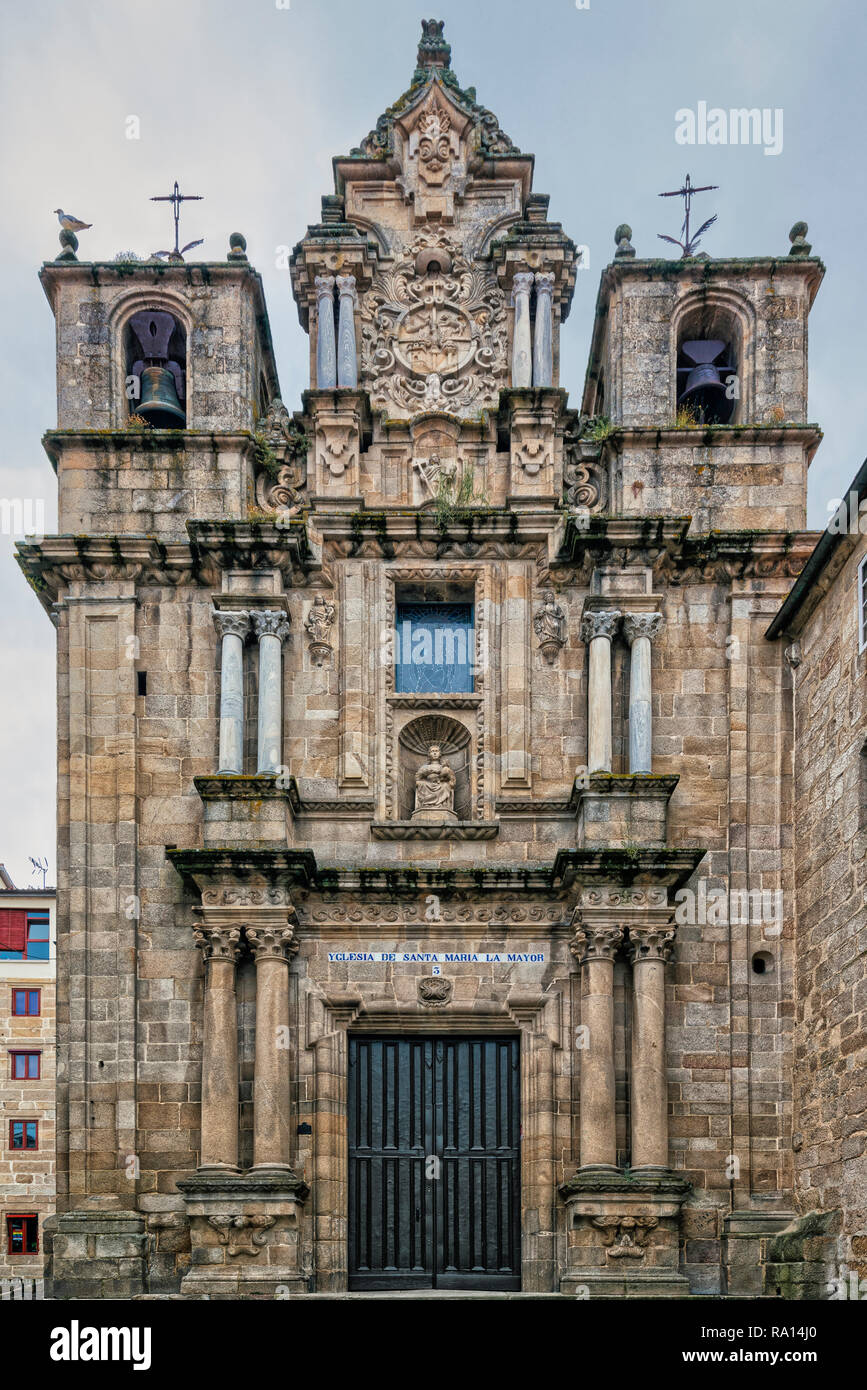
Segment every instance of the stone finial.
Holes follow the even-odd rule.
[[[57,261],[73,261],[77,260],[76,253],[79,247],[79,243],[75,233],[69,230],[62,229],[59,234],[59,241],[62,249],[60,253],[56,258]]]
[[[345,222],[345,200],[342,195],[322,195],[321,202],[321,224],[326,225],[336,225]]]
[[[418,51],[417,64],[419,68],[449,68],[451,58],[451,49],[444,39],[444,20],[421,20],[422,28],[422,36]]]
[[[228,259],[247,261],[246,250],[247,244],[244,235],[238,232],[233,232],[229,238],[229,246]]]
[[[617,248],[615,255],[615,259],[623,259],[634,258],[636,254],[635,248],[631,245],[632,229],[629,224],[619,224],[615,231],[614,235]]]
[[[789,255],[800,257],[809,257],[813,246],[806,240],[808,224],[802,221],[798,221],[791,228],[789,234],[791,244]]]

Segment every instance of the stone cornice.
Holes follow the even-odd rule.
[[[245,431],[176,430],[144,428],[140,429],[55,429],[44,432],[41,442],[56,474],[64,449],[69,447],[97,452],[108,452],[115,459],[121,454],[134,451],[158,454],[175,454],[182,451],[191,452],[199,451],[220,452],[231,450],[248,452],[253,450],[255,443],[253,433]]]
[[[559,851],[553,863],[447,868],[408,865],[374,866],[317,864],[313,850],[219,847],[204,849],[179,849],[170,845],[165,854],[191,888],[200,890],[204,883],[269,894],[272,890],[284,893],[294,886],[317,892],[359,896],[381,894],[394,899],[429,892],[446,897],[465,895],[471,898],[507,893],[531,896],[569,895],[578,887],[595,884],[609,889],[652,886],[658,890],[681,886],[691,875],[707,851],[695,848],[598,850],[566,849]]]
[[[585,527],[579,518],[567,516],[559,553],[551,566],[552,576],[561,583],[575,582],[615,551],[621,563],[642,562],[653,566],[655,583],[728,582],[735,579],[776,577],[789,580],[800,573],[815,545],[818,533],[774,531],[717,531],[695,535],[687,534],[690,518],[638,517],[614,517],[593,515]],[[628,596],[617,594],[617,604],[624,609],[629,607]]]
[[[306,583],[322,569],[310,548],[304,521],[294,517],[288,525],[279,529],[272,523],[224,523],[192,521],[187,523],[188,540],[162,541],[151,535],[137,534],[94,536],[51,535],[38,542],[20,542],[16,548],[17,562],[48,612],[69,583],[132,582],[141,585],[167,585],[194,584],[216,589],[224,569],[237,568],[249,570],[279,569],[289,583]]]
[[[636,773],[618,774],[603,772],[594,772],[583,778],[576,778],[569,803],[569,810],[577,811],[582,795],[589,792],[598,795],[633,798],[648,795],[670,799],[679,781],[679,775],[658,775],[650,773]]]
[[[682,886],[691,876],[705,855],[706,850],[702,848],[667,848],[655,849],[635,847],[619,849],[563,849],[557,852],[552,871],[552,883],[568,887],[595,881],[619,884],[635,884],[674,888]]]

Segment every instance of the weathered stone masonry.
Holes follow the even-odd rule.
[[[45,439],[60,485],[59,535],[21,548],[21,563],[57,624],[59,712],[59,1198],[51,1267],[58,1297],[165,1292],[237,1297],[344,1290],[349,1279],[348,1052],[356,1036],[520,1038],[520,1278],[523,1289],[613,1296],[760,1291],[760,1242],[792,1220],[793,824],[791,669],[766,630],[813,547],[805,526],[806,473],[821,435],[806,419],[806,319],[824,269],[799,243],[780,259],[639,261],[624,237],[602,279],[583,406],[571,408],[559,379],[559,340],[574,288],[576,249],[532,186],[532,163],[456,79],[439,25],[428,22],[411,87],[356,150],[335,161],[335,191],[292,254],[292,287],[310,344],[311,385],[294,415],[281,403],[260,281],[237,235],[223,264],[82,264],[67,250],[41,274],[58,326],[58,425]],[[148,428],[129,418],[126,324],[142,308],[174,314],[183,351],[185,429]],[[393,641],[401,612],[421,603],[471,610],[472,688],[403,688]],[[684,338],[726,338],[742,387],[726,422],[677,424],[677,363]],[[440,820],[414,818],[416,774],[434,743],[454,776],[454,811]],[[702,909],[711,889],[784,896],[780,928]],[[345,962],[345,952],[543,955],[543,962]],[[692,915],[675,912],[685,884],[695,893]],[[772,972],[751,969],[757,951],[773,957]]]

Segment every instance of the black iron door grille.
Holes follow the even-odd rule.
[[[432,1289],[520,1290],[520,1097],[518,1038],[376,1038],[359,1036],[349,1038],[349,1288],[357,1290]]]

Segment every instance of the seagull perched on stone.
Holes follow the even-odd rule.
[[[58,216],[59,223],[63,229],[74,233],[91,228],[92,224],[86,223],[82,221],[70,214],[65,213],[61,208],[53,210]]]

